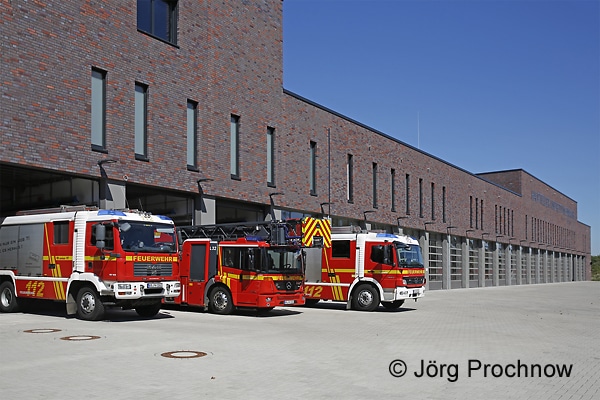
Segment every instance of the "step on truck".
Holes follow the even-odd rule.
[[[103,318],[108,307],[120,307],[124,309],[134,309],[141,317],[152,317],[159,312],[163,299],[177,297],[180,293],[178,265],[178,250],[174,223],[170,218],[139,211],[107,210],[84,206],[62,206],[58,208],[23,212],[4,218],[0,225],[0,312],[14,312],[24,305],[33,310],[41,304],[40,299],[65,302],[68,315],[76,314],[82,320],[99,320]]]
[[[421,251],[417,240],[406,236],[382,232],[368,231],[355,226],[331,227],[331,244],[320,249],[307,250],[307,259],[305,289],[306,304],[311,305],[323,300],[346,302],[346,308],[363,311],[374,311],[381,303],[385,308],[394,309],[401,307],[406,299],[416,300],[424,295],[426,280]]]
[[[304,305],[303,287],[304,275],[304,251],[306,240],[303,233],[303,224],[306,220],[291,219],[283,221],[267,221],[209,225],[183,226],[177,228],[181,243],[181,259],[180,268],[182,293],[180,297],[171,299],[165,303],[203,308],[217,314],[231,314],[235,308],[251,308],[260,311],[268,311],[278,306],[295,306]],[[313,245],[322,243],[317,239]]]

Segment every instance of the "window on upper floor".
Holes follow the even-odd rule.
[[[106,72],[98,69],[92,68],[91,75],[91,146],[94,151],[106,152]]]
[[[170,44],[177,45],[177,30],[178,0],[137,0],[137,26],[138,30],[151,35]]]
[[[267,127],[267,137],[266,135],[267,143],[266,153],[267,159],[267,185],[270,187],[275,187],[275,165],[274,161],[275,157],[275,129],[271,127]]]

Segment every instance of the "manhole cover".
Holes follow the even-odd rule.
[[[59,332],[62,330],[60,329],[31,329],[23,331],[26,333],[52,333]]]
[[[181,359],[186,358],[196,358],[203,357],[207,355],[208,354],[204,352],[194,351],[189,351],[184,350],[180,351],[175,351],[165,352],[160,355],[167,358],[177,358]]]
[[[75,336],[68,336],[59,338],[62,340],[73,341],[80,341],[91,340],[100,339],[100,336],[86,335],[77,335]]]

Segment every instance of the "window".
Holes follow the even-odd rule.
[[[311,141],[310,144],[310,195],[317,195],[316,182],[316,156],[317,146],[316,142]]]
[[[187,104],[187,169],[197,171],[197,103],[188,99]]]
[[[267,131],[267,147],[266,151],[267,155],[267,186],[275,187],[275,168],[274,164],[275,152],[275,129],[268,126]]]
[[[432,181],[431,183],[431,216],[432,220],[435,220],[436,219],[435,208],[435,185]]]
[[[92,150],[106,152],[106,72],[93,68],[91,76],[91,142]]]
[[[148,161],[147,146],[147,85],[135,82],[135,158],[139,160]]]
[[[483,231],[484,228],[483,221],[483,199],[481,199],[480,202],[480,227]]]
[[[475,228],[478,229],[479,227],[479,199],[477,198],[475,198]]]
[[[419,217],[423,218],[423,179],[419,177]]]
[[[336,241],[332,241],[332,258],[350,258],[350,241],[348,240],[334,240]]]
[[[177,44],[177,7],[178,1],[172,0],[137,0],[137,29],[171,44]]]
[[[442,215],[443,221],[445,224],[446,220],[446,188],[444,185],[442,188]]]
[[[395,196],[395,187],[396,173],[395,169],[391,169],[391,211],[395,212],[396,211],[395,206],[396,201]]]
[[[69,244],[69,221],[55,221],[54,224],[54,235],[53,244]]]
[[[469,211],[470,223],[470,228],[473,228],[473,197],[471,196],[469,197],[470,207]]]
[[[239,117],[231,114],[230,125],[230,170],[231,178],[236,179],[240,179],[239,172]]]
[[[377,163],[373,163],[372,166],[372,186],[373,208],[377,208],[378,207],[377,194],[377,170],[378,166]]]
[[[406,214],[409,215],[410,213],[410,189],[409,191],[410,185],[410,174],[406,174],[405,179],[405,190],[406,194],[405,198],[406,206],[405,204],[406,210]]]
[[[350,203],[354,202],[353,201],[353,155],[348,153],[347,158],[347,201]]]

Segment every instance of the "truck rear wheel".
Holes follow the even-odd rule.
[[[380,301],[378,292],[372,285],[368,284],[360,284],[355,288],[352,298],[352,305],[353,309],[360,311],[374,311],[379,305]]]
[[[0,284],[0,311],[6,313],[15,312],[19,311],[19,307],[18,300],[16,296],[15,289],[12,283],[7,281]]]
[[[96,321],[102,319],[105,311],[104,306],[100,298],[95,289],[88,286],[84,286],[79,291],[77,297],[77,315],[81,320]]]
[[[212,313],[219,314],[230,314],[233,309],[233,303],[230,292],[227,288],[221,286],[217,286],[210,291],[209,300],[209,309]]]
[[[139,316],[148,318],[153,317],[158,314],[161,308],[161,304],[159,301],[159,303],[148,305],[137,307],[135,309],[136,312]]]

